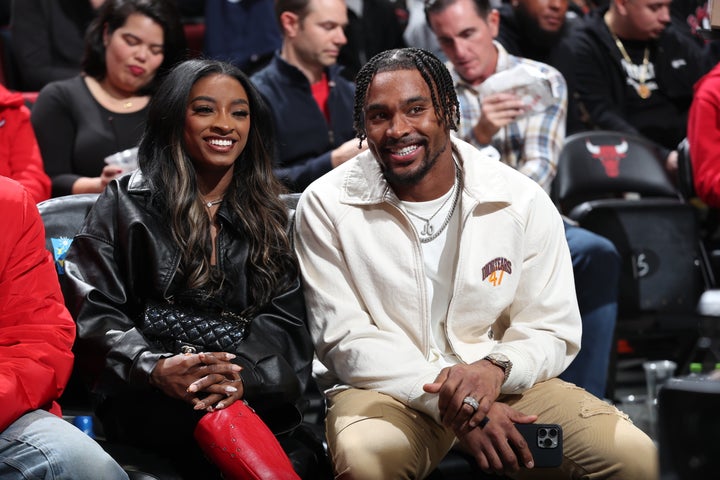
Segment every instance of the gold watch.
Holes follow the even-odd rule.
[[[483,360],[486,360],[503,370],[504,374],[503,384],[506,382],[509,376],[512,369],[512,363],[509,358],[505,355],[501,353],[491,353],[483,358]]]

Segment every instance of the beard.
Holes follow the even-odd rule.
[[[522,36],[531,41],[526,42],[530,50],[537,52],[547,52],[559,43],[559,42],[565,34],[567,29],[567,23],[563,23],[562,27],[557,31],[548,31],[541,28],[536,18],[533,17],[522,4],[518,4],[514,9],[515,17]]]
[[[413,170],[400,173],[381,162],[380,163],[381,172],[389,184],[408,187],[418,184],[428,173],[435,165],[440,155],[446,151],[447,147],[447,142],[442,148],[434,152],[428,152],[426,147],[426,153],[422,158],[421,162]],[[424,146],[427,147],[427,141]]]

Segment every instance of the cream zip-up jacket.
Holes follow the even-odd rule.
[[[317,180],[305,190],[298,205],[295,223],[295,243],[303,277],[310,329],[319,362],[315,371],[320,386],[328,393],[337,388],[352,387],[380,391],[439,420],[437,395],[423,392],[423,385],[434,381],[441,369],[429,360],[430,315],[420,240],[408,216],[399,208],[399,201],[385,180],[369,149]],[[538,382],[557,376],[570,364],[580,348],[581,322],[576,299],[571,262],[561,217],[547,194],[534,181],[497,160],[497,153],[491,148],[480,151],[459,139],[452,139],[453,147],[462,167],[461,228],[453,291],[446,322],[446,336],[455,355],[463,362],[472,363],[492,352],[503,352],[513,363],[512,372],[502,388],[502,393],[520,393]]]

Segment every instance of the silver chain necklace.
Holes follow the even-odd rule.
[[[422,229],[419,233],[421,243],[427,243],[438,237],[445,229],[448,225],[453,215],[459,198],[460,184],[460,171],[456,164],[455,169],[455,180],[453,186],[453,192],[431,216],[427,218],[423,217],[412,212],[406,208],[405,211],[410,215],[424,222],[425,222]],[[430,222],[446,205],[450,199],[451,197],[453,200],[451,207],[444,221],[436,231]]]

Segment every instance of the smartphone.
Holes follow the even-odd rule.
[[[560,425],[556,424],[541,424],[532,423],[528,424],[515,424],[516,428],[522,434],[526,441],[532,454],[536,468],[541,467],[558,467],[562,463],[563,457],[563,446],[562,429]]]

